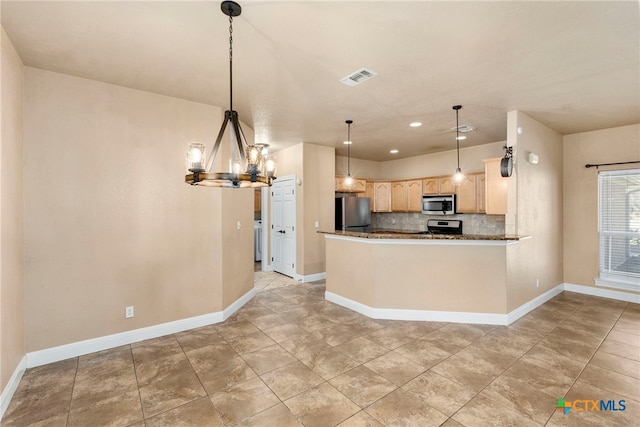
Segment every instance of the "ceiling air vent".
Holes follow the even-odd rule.
[[[458,127],[454,127],[450,129],[454,131],[458,130],[460,133],[470,132],[476,129],[475,127],[468,125],[461,125]]]
[[[363,82],[377,75],[375,71],[365,68],[361,68],[353,73],[341,79],[340,81],[345,84],[350,86],[354,86]]]

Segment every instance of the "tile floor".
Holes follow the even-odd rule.
[[[508,327],[446,323],[373,320],[324,300],[324,282],[301,284],[275,273],[256,272],[257,296],[225,322],[31,369],[26,372],[2,422],[2,426],[278,426],[521,426],[632,426],[640,419],[640,305],[564,292]],[[566,415],[554,408],[560,396],[569,402],[580,399],[625,401],[626,411],[571,411]]]

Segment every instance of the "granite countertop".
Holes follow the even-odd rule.
[[[454,235],[432,234],[424,231],[391,230],[381,229],[374,229],[368,232],[364,232],[342,231],[338,230],[332,231],[319,231],[319,233],[332,235],[372,239],[412,239],[435,240],[481,240],[504,241],[516,241],[531,237],[529,236],[501,235],[480,235],[470,234]]]

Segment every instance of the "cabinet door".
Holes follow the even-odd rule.
[[[374,193],[374,182],[370,181],[366,181],[364,197],[368,197],[370,200],[370,207],[373,211],[375,202]]]
[[[364,193],[366,188],[366,181],[363,179],[355,179],[354,178],[352,188],[348,191],[353,192],[360,193]]]
[[[391,182],[374,182],[374,212],[391,212]]]
[[[456,185],[455,185],[452,177],[440,177],[439,179],[438,177],[439,194],[455,194],[456,190]]]
[[[508,178],[501,177],[500,170],[500,164],[501,158],[485,159],[485,210],[487,214],[507,214],[507,190]]]
[[[398,182],[391,182],[391,210],[394,212],[407,212],[407,200],[406,181],[400,181]]]
[[[470,174],[472,175],[466,175],[463,179],[457,186],[456,190],[457,200],[456,198],[457,204],[456,211],[464,213],[471,213],[476,212],[477,208],[476,185],[476,175]]]
[[[422,194],[423,184],[421,180],[412,180],[406,182],[407,206],[407,212],[422,212]]]
[[[427,178],[422,180],[422,193],[426,195],[427,194],[438,194],[439,191],[438,180],[437,178]]]
[[[485,174],[484,173],[476,175],[476,212],[483,213],[485,212]]]

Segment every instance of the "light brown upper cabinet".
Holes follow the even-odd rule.
[[[456,211],[463,213],[476,213],[484,211],[484,174],[470,174],[464,176],[463,181],[456,186],[457,204]],[[478,182],[482,182],[483,186],[481,193],[482,197],[478,196]]]
[[[391,204],[393,212],[421,212],[422,206],[422,179],[417,180],[399,181],[391,182]]]
[[[373,212],[391,212],[391,182],[374,182],[374,207]]]
[[[500,164],[501,158],[494,158],[492,159],[485,159],[485,174],[486,178],[485,187],[485,210],[487,214],[507,214],[507,195],[509,179],[501,176],[500,169]]]
[[[353,185],[350,187],[345,184],[345,178],[347,177],[341,176],[336,176],[335,181],[335,192],[360,193],[365,193],[366,181],[367,180],[358,178],[353,178]]]
[[[453,177],[451,176],[447,176],[438,178],[439,194],[455,194],[456,190],[456,186],[454,183]]]
[[[455,187],[452,176],[444,176],[442,177],[434,177],[426,178],[422,180],[422,190],[424,195],[431,194],[455,194]]]
[[[422,190],[423,194],[427,195],[430,194],[438,194],[439,192],[438,178],[426,178],[422,180]]]
[[[406,181],[397,181],[391,183],[391,210],[394,212],[407,212],[407,200]]]
[[[485,203],[486,196],[485,195],[485,174],[481,173],[476,175],[476,200],[477,212],[484,213],[486,208]]]
[[[411,180],[406,182],[407,200],[407,212],[422,212],[422,192],[423,186],[422,180]]]
[[[367,181],[366,180],[364,197],[368,197],[370,200],[370,206],[372,210],[374,206],[374,182],[372,181]]]

